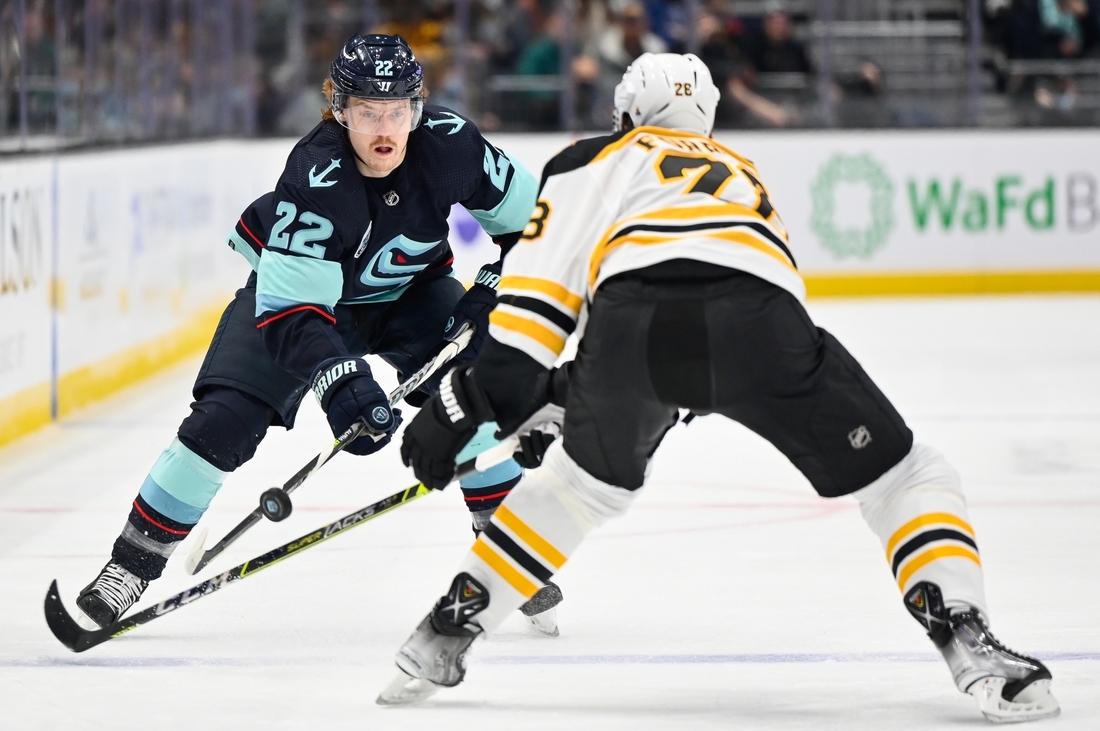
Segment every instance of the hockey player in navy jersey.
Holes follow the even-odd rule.
[[[451,479],[457,451],[482,422],[496,421],[504,433],[539,434],[544,423],[560,426],[562,437],[546,447],[541,468],[528,472],[493,515],[443,596],[397,653],[398,675],[377,701],[406,704],[463,681],[466,649],[547,583],[595,528],[627,510],[646,477],[648,461],[683,409],[735,419],[762,436],[789,458],[822,497],[853,496],[880,540],[906,607],[943,654],[958,689],[974,696],[987,719],[1004,723],[1056,716],[1060,707],[1050,692],[1051,674],[1041,662],[1006,648],[990,634],[981,562],[958,475],[937,451],[913,441],[913,434],[889,401],[835,337],[813,325],[803,305],[805,289],[783,227],[755,165],[710,138],[718,96],[707,67],[693,55],[643,54],[628,70],[615,92],[616,134],[578,142],[551,160],[544,170],[536,211],[522,239],[506,256],[488,340],[474,365],[454,370],[405,431],[401,455],[428,486],[443,486]],[[584,327],[564,393],[552,370],[568,336]]]
[[[274,191],[249,205],[230,235],[230,244],[255,270],[224,313],[196,380],[191,412],[142,485],[108,563],[76,600],[83,616],[102,628],[119,618],[161,574],[170,555],[199,520],[229,473],[250,459],[271,425],[291,428],[301,399],[311,387],[337,436],[361,419],[373,434],[359,437],[344,450],[362,456],[385,447],[401,420],[361,356],[375,353],[396,369],[402,381],[414,373],[467,321],[475,325],[473,341],[452,363],[470,362],[486,337],[500,263],[485,264],[469,292],[452,275],[447,218],[453,204],[461,203],[504,248],[514,242],[533,211],[537,182],[528,171],[486,141],[470,121],[445,109],[426,106],[422,71],[407,43],[398,36],[351,37],[332,64],[325,90],[331,102],[320,123],[294,147]],[[519,478],[522,469],[511,460],[463,481],[462,486],[476,532]],[[538,628],[555,635],[552,607],[561,597],[552,586],[524,611]],[[406,399],[415,406],[429,395],[423,390]],[[483,433],[470,448],[492,440]]]

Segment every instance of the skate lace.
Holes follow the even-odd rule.
[[[1003,644],[991,631],[985,618],[979,611],[959,613],[956,617],[960,621],[964,618],[969,617],[973,617],[982,629],[985,636],[993,648],[1018,658],[1031,660],[1030,656],[1016,651]]]
[[[143,580],[120,566],[112,563],[106,566],[97,579],[94,591],[118,613],[123,612],[139,599],[147,583]]]

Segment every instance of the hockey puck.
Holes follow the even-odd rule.
[[[260,509],[265,517],[274,522],[279,522],[289,517],[292,511],[292,504],[289,496],[281,487],[274,487],[263,492],[260,498]]]

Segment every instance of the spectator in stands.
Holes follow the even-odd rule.
[[[668,50],[666,43],[649,29],[648,17],[644,4],[631,0],[620,7],[615,15],[615,21],[598,40],[592,54],[599,62],[599,78],[596,98],[594,102],[596,112],[601,115],[593,121],[600,127],[610,127],[614,89],[631,63],[645,52],[663,53]]]
[[[1039,0],[1039,14],[1044,32],[1054,40],[1060,56],[1070,58],[1080,56],[1083,46],[1083,35],[1080,19],[1088,14],[1088,6],[1085,0]]]
[[[762,73],[812,73],[812,68],[803,44],[793,38],[791,19],[788,13],[777,6],[773,6],[764,19],[761,32],[753,39],[750,52],[753,65],[756,71]]]
[[[697,23],[697,33],[700,44],[700,56],[710,69],[714,83],[722,94],[716,113],[716,126],[749,127],[758,123],[778,127],[787,126],[791,121],[791,115],[781,106],[770,101],[751,90],[745,79],[750,63],[743,49],[744,39],[744,27],[740,20],[733,18],[722,18],[712,12],[700,13]]]
[[[46,31],[46,25],[41,10],[34,8],[27,8],[24,19],[25,63],[24,69],[28,80],[27,107],[28,126],[33,131],[42,131],[48,128],[52,129],[56,119],[56,97],[52,86],[56,83],[57,69],[56,51],[52,38]],[[13,109],[18,110],[17,105],[13,105]]]
[[[561,61],[562,19],[559,13],[555,13],[546,20],[545,26],[533,42],[524,49],[518,61],[516,70],[519,75],[534,76],[553,76],[561,73]],[[532,90],[525,93],[525,117],[529,125],[539,129],[554,129],[560,126],[560,90]],[[587,92],[595,82],[597,68],[590,58],[582,56],[572,58],[569,62],[577,96],[587,102],[592,96]],[[586,117],[583,112],[579,116],[582,120]]]

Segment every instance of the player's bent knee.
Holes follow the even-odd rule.
[[[515,609],[532,597],[565,563],[587,534],[611,518],[625,513],[637,492],[604,483],[583,470],[565,452],[559,440],[551,445],[540,468],[526,473],[517,486],[496,511],[460,568],[487,587],[492,598],[488,608],[478,615],[477,624],[489,631],[495,629]]]
[[[942,498],[965,504],[960,478],[957,472],[938,451],[929,446],[917,443],[901,461],[873,482],[852,494],[859,502],[865,518],[870,523],[874,524],[879,516],[905,491],[916,490],[942,493]]]
[[[252,458],[275,415],[275,410],[269,405],[250,395],[232,388],[215,388],[203,393],[200,399],[192,404],[192,412],[181,424],[178,434],[178,439],[192,451],[220,470],[230,473]]]

